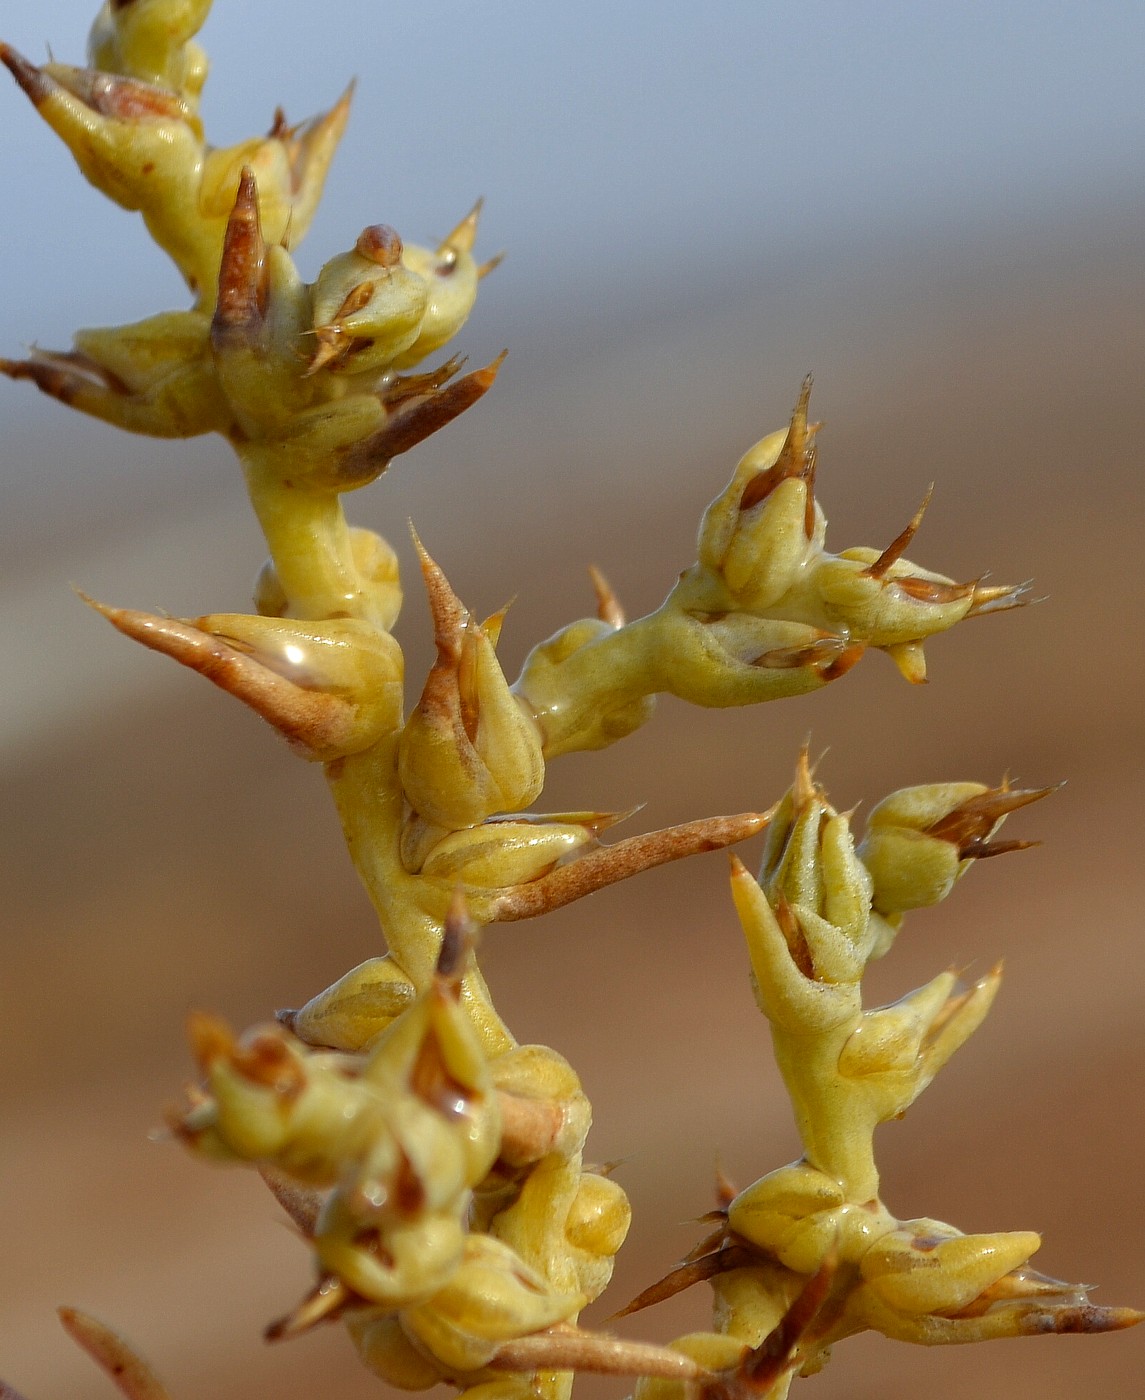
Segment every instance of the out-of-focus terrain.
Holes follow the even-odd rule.
[[[784,421],[804,371],[816,368],[815,413],[824,419],[818,484],[834,546],[888,543],[935,480],[935,500],[911,556],[957,577],[1035,578],[1040,606],[968,625],[930,645],[932,684],[911,689],[879,654],[819,696],[744,713],[694,712],[668,701],[650,726],[612,751],[555,763],[543,806],[645,807],[630,829],[769,804],[784,788],[805,735],[840,809],[916,781],[967,776],[1069,785],[1007,829],[1045,845],[977,868],[944,907],[912,916],[892,956],[872,971],[868,999],[894,998],[950,964],[976,974],[1004,956],[1006,984],[990,1019],[904,1119],[880,1131],[885,1196],[901,1215],[936,1215],[969,1230],[1039,1228],[1046,1272],[1100,1283],[1099,1300],[1145,1305],[1145,950],[1142,945],[1142,464],[1145,459],[1140,210],[1110,209],[1101,219],[1048,222],[1042,240],[875,259],[825,280],[720,288],[596,337],[586,316],[569,343],[526,325],[494,395],[349,507],[402,549],[410,595],[402,625],[413,701],[429,658],[428,629],[404,527],[410,516],[468,603],[487,612],[516,595],[501,646],[511,673],[531,643],[591,606],[583,564],[598,563],[633,614],[653,606],[691,555],[696,520],[749,442]],[[147,1136],[189,1073],[181,1020],[195,1006],[247,1023],[303,1000],[380,945],[315,771],[297,762],[241,708],[105,630],[66,590],[69,579],[112,601],[188,613],[244,606],[259,547],[222,447],[127,443],[31,400],[11,433],[61,483],[88,455],[114,484],[76,527],[9,515],[2,626],[13,673],[0,848],[7,929],[0,995],[0,1356],[5,1377],[34,1400],[96,1400],[108,1387],[60,1334],[51,1310],[66,1301],[121,1325],[185,1399],[365,1400],[379,1392],[335,1329],[265,1348],[258,1331],[308,1286],[305,1254],[252,1174],[212,1169]],[[607,1300],[619,1306],[691,1246],[719,1163],[742,1185],[797,1153],[790,1117],[751,994],[720,855],[659,871],[537,923],[491,930],[484,954],[497,1003],[520,1038],[550,1042],[576,1065],[595,1104],[594,1155],[621,1160],[636,1219]],[[809,1397],[1084,1400],[1138,1395],[1145,1333],[925,1352],[866,1338],[843,1345]],[[703,1288],[622,1328],[661,1339],[706,1324]]]

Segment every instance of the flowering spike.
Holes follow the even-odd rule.
[[[124,327],[79,331],[72,350],[0,361],[0,371],[110,424],[164,438],[219,432],[234,446],[270,555],[255,586],[257,616],[223,614],[180,620],[93,604],[116,628],[200,672],[262,714],[307,757],[323,761],[351,852],[390,945],[294,1011],[238,1036],[213,1016],[192,1015],[187,1033],[203,1079],[168,1120],[173,1136],[204,1157],[246,1163],[261,1173],[314,1257],[316,1286],[266,1333],[277,1339],[341,1317],[365,1365],[402,1390],[448,1382],[475,1400],[567,1400],[571,1370],[638,1375],[637,1400],[784,1400],[794,1375],[819,1369],[833,1343],[864,1329],[927,1344],[1132,1326],[1142,1314],[1090,1305],[1086,1290],[1031,1269],[1036,1233],[964,1234],[938,1220],[897,1221],[881,1198],[871,1138],[878,1123],[900,1115],[983,1020],[999,987],[1000,966],[967,988],[948,970],[891,1006],[863,1009],[861,975],[893,945],[906,911],[942,900],[973,861],[1032,844],[995,839],[1002,817],[1049,791],[946,783],[897,792],[875,807],[860,845],[800,753],[791,789],[771,811],[694,822],[600,846],[614,813],[527,813],[554,755],[611,744],[647,721],[660,691],[706,707],[756,703],[811,691],[841,676],[870,647],[885,650],[909,682],[926,680],[923,641],[966,617],[1021,606],[1027,589],[951,579],[906,560],[929,498],[889,546],[828,552],[808,375],[786,427],[752,445],[702,519],[695,557],[656,612],[628,623],[604,576],[592,569],[597,609],[533,649],[514,689],[495,655],[505,611],[478,622],[418,542],[438,653],[413,714],[403,719],[402,654],[391,633],[402,600],[396,554],[379,536],[348,526],[341,498],[470,406],[491,387],[502,359],[465,375],[461,358],[418,370],[465,325],[483,279],[501,259],[474,260],[481,200],[436,248],[407,243],[389,225],[373,223],[305,285],[288,251],[308,227],[351,103],[349,89],[328,113],[293,127],[279,108],[268,133],[225,149],[208,145],[197,110],[207,62],[195,39],[211,0],[106,0],[90,33],[88,68],[32,64],[3,44],[0,59],[94,185],[142,219],[185,277],[195,304]],[[683,1337],[666,1350],[581,1330],[577,1314],[605,1288],[632,1213],[610,1170],[584,1166],[591,1110],[574,1070],[548,1047],[518,1044],[497,1016],[476,960],[477,928],[544,912],[653,865],[735,842],[768,826],[758,878],[732,856],[732,892],[804,1151],[741,1191],[723,1179],[696,1248],[631,1306],[658,1301],[703,1278],[714,1287],[718,1332]],[[166,1400],[152,1374],[103,1326],[65,1309],[63,1319],[132,1400]]]

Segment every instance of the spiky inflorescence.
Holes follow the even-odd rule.
[[[504,614],[477,621],[416,537],[438,652],[414,711],[403,714],[403,654],[392,634],[402,599],[395,551],[375,533],[348,526],[340,500],[487,393],[502,360],[462,376],[457,359],[418,371],[464,324],[491,263],[474,260],[479,204],[433,250],[406,245],[389,225],[372,225],[305,285],[289,255],[310,221],[349,108],[349,92],[324,116],[220,151],[206,145],[196,108],[207,65],[194,39],[210,0],[114,0],[96,18],[87,68],[32,64],[4,45],[0,57],[95,187],[141,216],[185,278],[195,304],[130,326],[79,332],[73,350],[0,363],[5,373],[103,421],[156,437],[222,433],[234,447],[271,554],[255,585],[256,612],[183,620],[92,603],[120,631],[200,672],[256,710],[304,757],[323,764],[354,862],[375,906],[389,948],[295,1010],[238,1038],[214,1017],[195,1016],[190,1039],[204,1082],[170,1126],[198,1154],[256,1165],[313,1250],[315,1289],[269,1332],[282,1337],[341,1315],[366,1366],[406,1389],[446,1380],[487,1400],[566,1395],[575,1370],[615,1371],[723,1396],[784,1394],[795,1369],[815,1369],[833,1341],[866,1327],[922,1342],[1129,1325],[1139,1314],[1089,1306],[1083,1292],[1027,1270],[1036,1235],[966,1236],[936,1221],[897,1222],[880,1200],[870,1133],[913,1098],[985,1015],[998,974],[963,992],[949,973],[893,1007],[863,1012],[858,984],[867,960],[888,950],[905,909],[942,899],[968,862],[999,849],[991,833],[1004,812],[1039,795],[963,784],[898,792],[876,809],[860,848],[801,763],[795,788],[771,811],[704,820],[603,845],[613,813],[531,813],[552,757],[611,744],[645,722],[660,691],[706,706],[741,705],[806,693],[844,675],[868,647],[886,651],[911,682],[925,679],[923,641],[966,617],[1018,605],[1023,589],[955,582],[905,561],[922,509],[887,548],[827,551],[806,380],[788,426],[752,447],[701,522],[697,556],[656,611],[631,623],[596,573],[597,611],[534,648],[511,686],[495,654]],[[806,1157],[725,1200],[716,1235],[642,1303],[702,1276],[716,1281],[718,1329],[664,1350],[578,1329],[577,1314],[605,1288],[630,1219],[624,1191],[582,1161],[591,1113],[574,1070],[552,1049],[518,1045],[495,1011],[474,956],[480,928],[540,914],[659,863],[738,842],[771,824],[759,883],[736,863],[732,889],[747,933],[756,988],[795,1107]],[[127,1347],[93,1320],[68,1312],[64,1322],[135,1400],[163,1400],[161,1387]]]

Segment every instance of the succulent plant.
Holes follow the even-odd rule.
[[[1025,587],[957,581],[906,560],[924,509],[885,547],[829,551],[817,487],[818,440],[804,380],[788,424],[748,449],[701,521],[696,554],[655,611],[630,622],[600,574],[596,612],[537,644],[512,682],[496,655],[505,613],[479,620],[416,538],[437,656],[407,716],[397,623],[402,597],[396,553],[383,538],[347,523],[342,501],[490,391],[503,357],[466,374],[457,358],[435,359],[468,318],[492,261],[476,261],[479,205],[432,249],[410,246],[387,224],[371,225],[305,284],[290,255],[308,228],[350,106],[348,91],[326,115],[222,150],[207,145],[197,110],[207,62],[194,40],[210,0],[113,0],[94,22],[87,68],[32,64],[5,45],[0,58],[94,186],[141,217],[185,279],[193,305],[128,326],[79,331],[73,349],[0,362],[4,372],[85,413],[133,432],[175,438],[218,432],[233,446],[270,553],[255,582],[255,612],[179,618],[87,601],[120,632],[198,672],[257,712],[303,757],[322,765],[354,863],[376,910],[386,948],[296,1009],[240,1035],[205,1013],[189,1024],[200,1081],[168,1126],[194,1154],[255,1167],[292,1219],[314,1258],[314,1288],[268,1330],[282,1338],[339,1317],[364,1365],[402,1390],[448,1382],[478,1400],[566,1396],[578,1370],[638,1377],[637,1397],[782,1398],[796,1375],[821,1368],[833,1343],[865,1329],[924,1345],[1131,1326],[1142,1313],[1089,1303],[1086,1289],[1032,1270],[1034,1232],[967,1234],[934,1219],[898,1220],[881,1198],[873,1129],[903,1112],[986,1016],[1001,978],[997,968],[967,988],[950,970],[891,1006],[864,1010],[860,983],[868,962],[889,952],[907,911],[938,903],[975,861],[1029,844],[995,838],[1002,819],[1050,790],[949,782],[896,791],[871,811],[860,842],[800,756],[792,789],[771,807],[605,842],[620,813],[534,811],[551,760],[620,741],[650,719],[658,693],[713,708],[800,696],[842,678],[869,649],[886,651],[908,682],[925,680],[924,642],[967,618],[1021,606]],[[489,926],[537,916],[664,862],[731,846],[765,831],[759,875],[732,856],[731,893],[747,939],[753,985],[794,1110],[804,1154],[740,1192],[722,1184],[706,1239],[630,1311],[705,1279],[715,1290],[714,1328],[661,1348],[579,1326],[578,1314],[606,1288],[631,1215],[621,1185],[585,1160],[592,1111],[576,1073],[554,1048],[519,1044],[496,1011],[478,961]],[[163,1388],[114,1332],[70,1310],[64,1323],[134,1400],[162,1400]]]

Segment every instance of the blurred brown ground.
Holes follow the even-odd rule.
[[[1144,413],[1140,215],[1103,228],[907,276],[888,266],[775,306],[761,298],[657,320],[555,358],[541,329],[518,345],[494,398],[349,508],[402,546],[409,514],[468,602],[488,611],[516,593],[503,648],[511,672],[530,643],[589,607],[583,562],[599,563],[633,613],[654,605],[691,554],[697,516],[752,439],[782,423],[809,361],[819,372],[814,407],[825,420],[819,483],[834,546],[887,543],[934,479],[938,490],[913,558],[957,576],[1036,577],[1041,607],[969,625],[930,645],[932,685],[910,689],[877,654],[826,693],[759,712],[695,713],[668,701],[648,728],[615,750],[555,764],[543,806],[645,807],[631,829],[768,804],[783,790],[805,734],[838,807],[870,802],[900,784],[953,777],[1070,783],[1058,796],[1013,821],[1013,834],[1043,838],[1041,849],[982,865],[943,908],[914,915],[892,956],[872,971],[868,1000],[895,998],[951,963],[976,974],[1004,956],[1007,983],[990,1019],[906,1117],[879,1134],[885,1198],[901,1214],[945,1217],[965,1229],[1036,1228],[1045,1233],[1039,1266],[1056,1276],[1100,1282],[1099,1300],[1145,1305],[1144,1013],[1141,646]],[[214,1170],[147,1136],[188,1073],[181,1023],[189,1007],[208,1007],[244,1024],[302,1000],[379,946],[369,911],[344,855],[318,772],[297,763],[247,715],[207,689],[109,635],[101,640],[140,676],[138,703],[114,712],[91,708],[66,731],[14,751],[6,764],[2,875],[10,926],[0,1012],[2,1064],[0,1366],[29,1400],[96,1400],[110,1389],[59,1332],[51,1310],[66,1301],[114,1322],[151,1358],[181,1400],[363,1400],[379,1392],[334,1329],[271,1348],[258,1332],[307,1287],[306,1257],[251,1174]],[[594,1156],[620,1159],[636,1220],[606,1301],[619,1306],[690,1247],[719,1162],[740,1185],[796,1155],[796,1141],[763,1024],[752,1003],[721,856],[658,871],[535,925],[495,929],[487,939],[487,969],[500,1009],[521,1039],[550,1042],[576,1065],[595,1104]],[[925,1352],[866,1338],[847,1343],[800,1397],[1084,1400],[1140,1395],[1145,1333]],[[223,586],[255,568],[246,560],[210,560],[201,594],[182,598],[157,568],[132,603],[188,612],[247,603]],[[156,475],[154,518],[172,509],[245,509],[218,450],[197,486]],[[664,1338],[705,1325],[707,1300],[702,1290],[623,1325],[626,1334]],[[403,625],[413,697],[428,660],[424,606],[412,588]],[[73,536],[35,545],[61,580],[77,577]],[[108,519],[110,545],[127,549],[152,517],[127,521]],[[92,451],[119,452],[110,432],[93,429]],[[145,500],[153,479],[141,473],[124,499]],[[586,1384],[584,1395],[623,1395],[624,1384]]]

